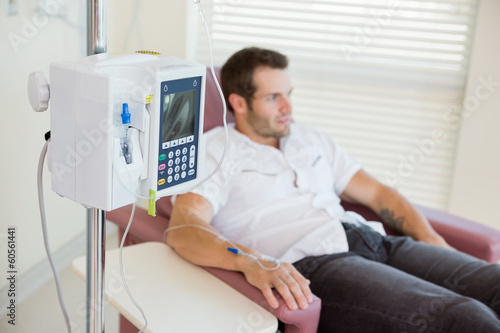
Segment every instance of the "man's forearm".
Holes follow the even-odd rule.
[[[383,192],[379,197],[380,199],[376,207],[376,211],[386,225],[395,231],[421,241],[437,245],[445,246],[447,244],[444,240],[432,227],[426,218],[407,200],[396,191],[390,188],[386,187]]]
[[[226,249],[231,246],[217,231],[206,224],[196,222],[196,217],[190,216],[190,221],[186,221],[186,216],[182,216],[184,213],[173,211],[171,219],[171,224],[174,228],[169,231],[166,237],[166,243],[178,253],[183,258],[196,265],[221,268],[236,271],[242,271],[244,265],[247,259],[241,256],[237,256]],[[239,244],[235,244],[242,250],[252,253],[253,251]]]
[[[385,224],[395,231],[421,241],[442,246],[449,247],[441,236],[437,234],[425,217],[406,199],[395,190],[379,182],[362,170],[359,170],[351,179],[341,196],[342,199],[349,202],[358,203],[370,207],[373,211],[377,213]]]

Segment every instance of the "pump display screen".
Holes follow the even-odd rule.
[[[198,139],[197,135],[199,126],[200,111],[201,77],[195,77],[162,82],[161,86],[160,113],[160,133],[159,159],[158,176],[158,191],[196,178]]]
[[[195,131],[196,91],[194,90],[168,94],[163,95],[162,112],[162,143],[168,142],[182,138],[187,138],[194,135]]]

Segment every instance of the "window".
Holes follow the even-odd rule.
[[[477,0],[421,1],[345,0],[282,1],[277,0],[205,0],[202,5],[210,30],[215,64],[222,64],[228,56],[240,48],[253,45],[275,49],[289,56],[291,77],[294,87],[293,101],[295,121],[315,125],[324,129],[354,157],[364,165],[366,170],[381,181],[396,188],[413,202],[440,209],[447,209],[458,126],[456,119],[461,112],[477,5]],[[197,42],[191,44],[188,54],[195,55],[194,60],[208,65],[208,49],[204,30],[200,23]]]

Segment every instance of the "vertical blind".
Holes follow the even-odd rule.
[[[295,121],[322,127],[377,179],[397,189],[413,202],[441,209],[447,208],[453,170],[456,139],[463,99],[477,6],[477,0],[420,1],[346,0],[286,0],[203,0],[203,10],[209,27],[215,64],[222,64],[233,52],[247,46],[257,46],[275,49],[287,55],[290,60],[290,72],[294,88],[293,99]],[[196,61],[208,64],[209,58],[205,32],[201,23],[198,28],[196,43],[191,43],[187,54],[194,54]]]

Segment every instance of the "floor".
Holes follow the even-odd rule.
[[[16,319],[16,326],[7,325],[3,319],[0,323],[0,332],[4,333],[68,333],[59,303],[58,299],[56,286],[54,280],[50,280],[27,300],[18,305]],[[59,270],[63,297],[67,310],[70,321],[72,333],[87,333],[86,316],[86,305],[87,301],[86,290],[86,283],[75,274],[70,266]],[[110,305],[106,302],[104,307],[105,333],[118,333],[118,312]],[[107,249],[118,248],[118,237],[116,228],[107,225],[107,238],[106,245]]]

